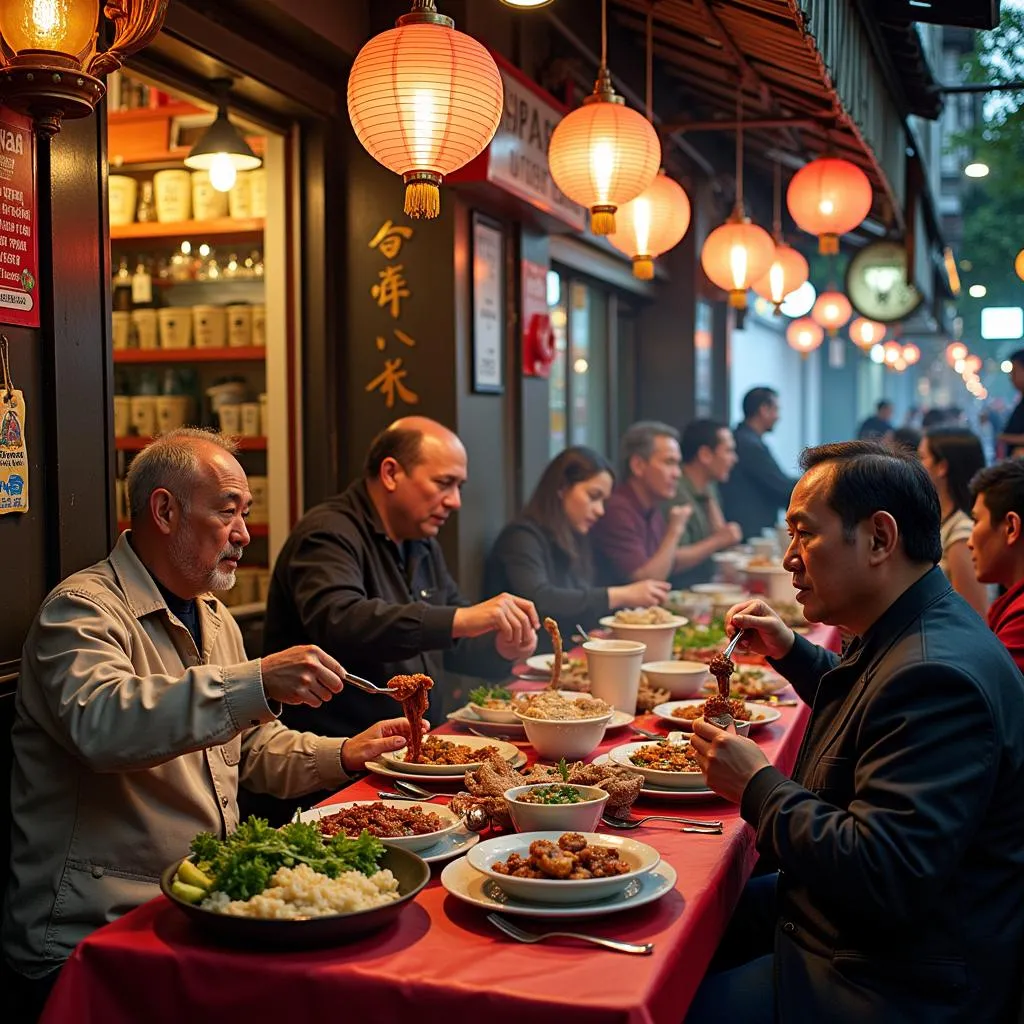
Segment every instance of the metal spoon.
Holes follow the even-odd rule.
[[[610,815],[603,815],[601,821],[610,827],[621,830],[633,830],[650,820],[666,821],[718,830],[723,827],[723,822],[716,820],[704,820],[679,817],[656,815],[648,815],[638,819],[623,819],[614,817]]]
[[[349,683],[359,689],[369,693],[388,695],[392,695],[397,692],[394,688],[386,687],[381,687],[363,678],[346,671],[344,682]]]

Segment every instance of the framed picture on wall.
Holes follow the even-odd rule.
[[[501,225],[475,212],[472,218],[472,304],[473,322],[472,345],[472,391],[480,393],[502,393],[504,389],[504,233]]]

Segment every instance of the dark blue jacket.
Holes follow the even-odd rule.
[[[763,528],[774,526],[777,522],[779,511],[787,508],[790,496],[796,481],[783,472],[761,436],[744,422],[738,425],[734,431],[737,456],[737,462],[731,471],[729,479],[720,485],[723,510],[726,520],[740,523],[744,539],[760,536]]]
[[[774,664],[814,709],[791,781],[772,767],[758,772],[743,794],[742,814],[756,829],[757,848],[780,866],[779,919],[776,931],[776,991],[778,1020],[894,1024],[1012,1021],[1020,988],[1024,923],[1024,680],[1007,651],[936,568],[900,596],[842,660],[798,637],[791,653]]]

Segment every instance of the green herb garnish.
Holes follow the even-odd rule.
[[[558,770],[564,783],[569,783],[569,769],[564,756],[560,760],[558,766]]]
[[[490,700],[496,700],[511,701],[512,695],[508,689],[501,687],[493,687],[481,686],[470,691],[468,697],[470,703],[480,706],[484,705]]]
[[[385,851],[384,844],[364,830],[356,840],[341,834],[325,838],[315,824],[294,821],[278,829],[271,828],[266,820],[251,816],[223,841],[210,833],[199,833],[191,843],[192,861],[213,880],[213,889],[226,893],[232,900],[245,900],[265,890],[278,869],[304,863],[314,870],[334,879],[344,871],[356,870],[368,876],[377,871],[379,861]]]

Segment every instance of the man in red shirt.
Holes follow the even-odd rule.
[[[970,482],[973,503],[974,528],[968,541],[977,578],[980,582],[1000,584],[1006,592],[989,607],[988,625],[1008,650],[1019,668],[1024,672],[1024,524],[1024,460],[1006,460],[980,470]]]

